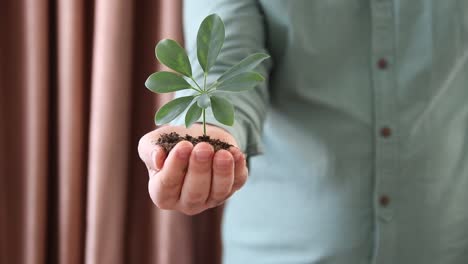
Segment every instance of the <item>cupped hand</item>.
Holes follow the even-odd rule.
[[[181,141],[167,154],[163,148],[153,143],[164,133],[176,132],[182,136],[189,135],[197,137],[203,134],[203,130],[201,124],[195,124],[188,128],[177,126],[163,126],[143,136],[140,140],[138,150],[140,157],[147,166],[149,174],[148,191],[153,202],[161,209],[176,210],[188,215],[195,215],[207,209],[220,205],[236,191],[240,189],[247,180],[248,172],[244,154],[237,148],[237,144],[234,138],[222,128],[207,125],[207,133],[211,138],[220,139],[234,146],[227,150],[220,150],[215,153],[213,148],[210,144],[202,142],[194,146],[189,141]]]

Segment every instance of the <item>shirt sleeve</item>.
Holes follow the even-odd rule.
[[[250,54],[258,52],[266,53],[264,19],[256,0],[185,0],[183,7],[183,20],[185,44],[193,69],[193,75],[199,84],[203,83],[203,71],[197,60],[196,41],[198,29],[203,19],[210,14],[216,13],[224,20],[226,37],[223,47],[215,64],[210,70],[207,84],[213,82],[224,72]],[[234,93],[225,93],[229,100],[233,103],[235,110],[235,119],[233,127],[222,125],[215,120],[210,107],[206,112],[207,123],[221,127],[233,135],[242,150],[249,156],[256,155],[262,153],[261,140],[261,133],[269,102],[268,85],[268,75],[272,63],[270,58],[257,67],[256,71],[263,75],[267,80],[248,92]],[[172,124],[184,125],[185,114],[181,114]],[[191,95],[192,90],[184,90],[176,93],[176,97]]]

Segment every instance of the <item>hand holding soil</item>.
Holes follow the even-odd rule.
[[[161,127],[147,134],[141,138],[138,148],[140,157],[147,166],[150,178],[148,186],[148,190],[152,200],[159,208],[164,209],[176,210],[189,215],[197,214],[207,209],[220,205],[244,184],[248,175],[244,154],[237,148],[237,144],[233,137],[223,129],[215,126],[207,125],[207,134],[212,139],[218,139],[232,145],[228,150],[222,149],[216,151],[212,145],[206,142],[197,142],[196,138],[203,135],[201,124],[195,124],[188,128],[177,126],[167,126]],[[162,135],[171,133],[175,132],[182,136],[191,135],[187,137],[198,144],[194,145],[186,140],[180,141],[167,153],[164,148],[156,144]]]
[[[157,125],[168,124],[180,115],[185,114],[185,127],[163,126],[147,134],[140,140],[139,147],[140,158],[146,163],[150,175],[149,192],[153,201],[159,208],[177,210],[190,216],[221,204],[245,183],[248,174],[244,155],[240,152],[234,139],[229,133],[218,127],[206,125],[206,109],[211,108],[214,117],[218,122],[227,126],[233,126],[235,119],[235,107],[226,97],[226,93],[238,93],[253,89],[265,80],[262,75],[254,71],[257,66],[270,56],[263,53],[252,53],[222,73],[218,73],[217,79],[211,83],[207,82],[210,70],[214,65],[223,45],[225,37],[225,26],[221,18],[216,14],[211,14],[202,21],[197,36],[197,58],[204,75],[200,76],[192,71],[192,64],[184,48],[174,40],[164,39],[158,42],[155,49],[155,55],[159,62],[173,70],[155,72],[146,79],[145,86],[151,91],[159,94],[190,90],[190,95],[180,96],[162,106],[157,112],[154,120]],[[196,124],[201,118],[202,124]]]

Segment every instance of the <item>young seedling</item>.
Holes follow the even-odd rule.
[[[154,73],[146,80],[145,85],[148,89],[156,93],[168,93],[188,89],[194,90],[192,95],[177,98],[167,103],[158,110],[155,116],[155,124],[160,125],[169,123],[188,109],[185,116],[185,124],[188,128],[202,117],[203,129],[203,134],[206,138],[206,121],[205,112],[207,108],[211,107],[215,119],[222,124],[229,126],[234,125],[234,106],[218,91],[229,92],[240,92],[252,89],[264,80],[263,76],[253,70],[263,61],[270,57],[266,54],[256,53],[248,56],[219,76],[216,81],[208,84],[207,79],[210,70],[214,65],[223,45],[225,37],[225,28],[222,20],[216,13],[206,17],[201,24],[197,36],[197,55],[198,61],[203,71],[203,83],[197,83],[192,74],[192,67],[186,52],[176,41],[169,39],[163,39],[157,44],[155,49],[156,57],[160,62],[175,72],[162,71]]]

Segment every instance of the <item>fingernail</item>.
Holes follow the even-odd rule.
[[[188,159],[189,155],[190,156],[192,149],[193,148],[188,147],[184,147],[180,149],[179,149],[177,153],[179,158],[184,159]]]
[[[231,165],[232,161],[233,160],[229,158],[227,159],[218,159],[220,158],[216,159],[216,165],[220,167],[226,167],[230,165]]]
[[[195,157],[197,161],[208,161],[211,157],[212,153],[211,151],[201,150],[197,150],[195,153]]]

